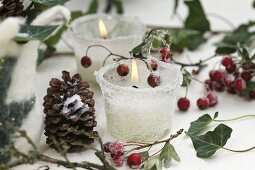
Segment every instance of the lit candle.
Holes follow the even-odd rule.
[[[90,83],[90,85],[97,84],[95,80],[94,72],[100,69],[103,65],[104,60],[109,53],[108,51],[100,47],[94,47],[89,49],[88,55],[91,60],[91,65],[86,68],[81,65],[81,59],[86,53],[87,48],[92,45],[101,45],[107,48],[112,52],[124,56],[129,56],[129,50],[134,48],[138,44],[141,42],[146,29],[145,25],[135,18],[133,18],[122,16],[118,16],[102,15],[96,14],[94,15],[89,15],[81,17],[76,20],[72,22],[70,31],[68,41],[74,48],[75,55],[77,60],[77,65],[78,71],[84,80]],[[113,63],[112,56],[107,60],[106,64]]]
[[[116,70],[118,65],[119,64],[114,64],[103,67],[96,74],[96,78],[101,87],[104,97],[106,117],[107,119],[107,126],[110,133],[115,137],[121,140],[128,141],[149,141],[151,142],[159,139],[166,135],[170,128],[172,115],[174,111],[176,103],[176,93],[178,92],[178,88],[182,83],[182,75],[180,70],[177,66],[160,62],[158,69],[161,79],[161,84],[154,88],[150,87],[147,82],[147,77],[151,74],[145,63],[139,60],[132,60],[132,62],[125,63],[133,70],[128,76],[123,77],[119,76]],[[136,89],[131,87],[135,82],[140,87]],[[138,68],[139,70],[139,79],[138,76]]]
[[[99,28],[100,36],[104,39],[106,39],[108,34],[106,27],[102,19],[100,19],[99,22]]]

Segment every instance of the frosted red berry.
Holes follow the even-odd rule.
[[[116,156],[113,158],[113,162],[115,166],[120,167],[123,165],[124,161],[124,157],[122,156]]]
[[[235,79],[234,75],[230,74],[224,74],[223,77],[223,79],[222,79],[225,86],[229,87],[229,85],[230,87],[232,83]]]
[[[255,63],[244,63],[243,65],[242,63],[242,68],[245,70],[250,70],[255,69]]]
[[[91,58],[87,56],[85,56],[81,58],[81,65],[86,68],[90,67],[92,63]]]
[[[104,152],[109,153],[110,153],[111,149],[110,151],[110,146],[112,143],[113,142],[108,142],[103,145],[104,148]]]
[[[229,56],[225,56],[221,61],[222,65],[226,67],[227,67],[233,64],[233,61],[231,57]]]
[[[237,78],[234,82],[234,86],[237,91],[240,92],[246,88],[246,82],[241,78]]]
[[[156,69],[157,71],[158,65],[158,60],[154,57],[150,57],[148,63],[151,69],[155,71]]]
[[[213,83],[210,79],[206,79],[208,80],[204,80],[206,81],[204,82],[208,89],[209,88],[211,91],[213,88]]]
[[[234,73],[235,72],[237,67],[236,64],[233,64],[231,65],[227,67],[226,66],[226,71],[229,73]]]
[[[209,99],[209,106],[211,107],[215,106],[218,102],[218,98],[215,93],[211,92],[207,94],[206,97],[207,98]]]
[[[213,87],[216,91],[220,92],[224,91],[224,85],[221,83],[217,82],[213,82]]]
[[[214,77],[213,77],[215,70],[211,70],[209,73],[209,76],[211,80],[214,80]]]
[[[199,109],[203,110],[209,107],[210,102],[208,98],[204,97],[200,98],[197,100],[197,105]]]
[[[120,76],[124,76],[128,75],[129,71],[129,67],[125,64],[120,64],[117,68],[117,72]]]
[[[252,79],[252,75],[250,71],[245,71],[241,73],[241,77],[246,81],[250,81]]]
[[[215,70],[213,74],[213,79],[218,82],[221,82],[222,80],[222,72],[218,70]]]
[[[161,60],[161,61],[169,63],[170,61],[171,63],[171,52],[169,48],[163,48],[160,50]]]
[[[159,85],[160,83],[160,76],[158,74],[154,73],[152,73],[152,75],[151,73],[147,79],[148,84],[152,87],[154,88],[155,87]]]
[[[130,168],[135,169],[139,168],[139,167],[142,162],[142,156],[138,153],[134,153],[130,155],[129,155],[127,159],[127,164],[128,164]]]
[[[177,105],[179,109],[180,110],[184,111],[188,110],[190,106],[190,102],[188,98],[184,97],[183,97],[178,100]]]

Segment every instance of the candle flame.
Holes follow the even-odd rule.
[[[138,82],[139,80],[138,70],[136,60],[134,59],[132,59],[132,75],[131,76],[132,82]]]
[[[102,38],[106,38],[108,34],[106,27],[103,21],[103,20],[100,19],[99,22],[99,29],[100,35]]]

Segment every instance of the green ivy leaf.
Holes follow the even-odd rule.
[[[72,11],[71,14],[71,21],[72,21],[84,15],[85,14],[81,11]]]
[[[50,35],[59,27],[57,26],[40,26],[26,25],[22,25],[19,34],[15,37],[15,41],[20,42],[25,42],[31,40],[38,40],[42,41],[46,39]]]
[[[173,145],[171,143],[169,147],[171,155],[171,156],[175,161],[180,162],[181,160],[176,151]]]
[[[62,36],[63,32],[67,30],[68,27],[65,25],[64,25],[60,27],[55,34],[46,39],[44,42],[47,46],[53,47],[54,46],[58,43]]]
[[[183,75],[183,81],[181,86],[186,87],[191,83],[191,75],[185,68]]]
[[[219,149],[223,148],[227,141],[230,137],[232,132],[232,129],[229,127],[223,124],[219,124],[213,131],[208,131],[206,134],[198,136],[190,134],[189,132],[186,132],[190,137],[192,141],[194,147],[197,152],[197,156],[202,158],[206,158],[211,156]]]
[[[123,14],[124,11],[123,8],[122,2],[119,0],[112,0],[112,3],[116,8],[118,14]]]
[[[187,6],[189,8],[189,12],[188,16],[185,21],[185,28],[186,28],[199,31],[199,32],[203,33],[210,30],[210,24],[204,12],[202,5],[199,0],[194,0],[190,1],[184,1],[184,2]]]
[[[46,50],[38,49],[38,52],[37,65],[40,65],[44,60],[48,58],[53,54],[56,52],[56,48],[54,47],[47,47]]]
[[[241,93],[242,95],[247,96],[248,95],[250,91],[255,89],[255,82],[251,82],[247,83],[246,87]]]
[[[216,112],[213,119],[212,118],[209,114],[204,114],[204,115],[200,117],[196,120],[192,122],[191,122],[190,126],[188,130],[188,133],[191,135],[195,135],[199,134],[202,130],[204,130],[206,126],[210,124],[215,119],[218,117],[218,112]]]
[[[162,162],[159,157],[160,156],[155,156],[151,158],[146,162],[145,169],[148,170],[162,170]]]
[[[216,54],[222,55],[234,53],[236,51],[236,47],[237,43],[240,43],[241,45],[246,44],[254,37],[254,34],[251,32],[249,32],[249,28],[255,25],[255,22],[248,22],[250,23],[240,25],[238,28],[237,28],[231,33],[225,36],[220,42],[216,43],[217,48],[216,49]]]
[[[250,62],[251,60],[249,56],[249,53],[247,49],[242,45],[238,43],[237,48],[236,46],[236,50],[238,54],[238,55],[242,57],[242,61],[245,62]]]
[[[30,0],[33,2],[45,5],[51,7],[57,5],[61,5],[71,0]]]
[[[133,50],[129,53],[138,54],[142,51],[143,46],[147,44],[144,42],[143,42],[137,46],[133,49],[131,49]]]
[[[192,51],[196,50],[199,46],[205,42],[206,42],[206,40],[201,33],[195,30],[188,29],[184,28],[179,28],[181,29],[171,29],[170,31],[172,34],[173,43],[171,47],[173,49],[171,50],[179,51],[184,49],[185,48],[190,49],[188,50]]]
[[[85,13],[88,14],[93,14],[97,12],[98,8],[99,5],[98,0],[92,0],[89,7],[87,12]]]

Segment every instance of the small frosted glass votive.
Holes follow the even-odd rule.
[[[143,62],[139,61],[138,64],[139,78],[140,78],[139,82],[135,84],[131,82],[131,73],[124,77],[118,76],[116,69],[118,65],[114,64],[105,66],[95,73],[97,81],[100,85],[104,98],[104,104],[107,120],[107,128],[111,135],[121,140],[128,141],[155,141],[165,136],[168,132],[171,126],[171,120],[176,104],[176,94],[182,82],[182,75],[179,67],[175,65],[160,62],[158,69],[161,79],[161,85],[154,88],[150,87],[147,82],[147,78],[150,73]],[[127,62],[129,68],[131,68],[130,62]],[[131,87],[134,85],[138,87],[138,88]]]
[[[102,67],[105,59],[109,53],[108,51],[101,47],[94,47],[89,49],[88,56],[92,59],[92,64],[89,68],[84,68],[81,64],[81,59],[86,53],[88,46],[95,45],[102,45],[107,48],[113,53],[129,57],[129,51],[139,44],[141,42],[145,32],[146,32],[146,26],[140,22],[137,18],[125,17],[127,16],[113,15],[97,14],[95,15],[89,15],[76,19],[71,25],[70,33],[73,39],[72,43],[77,61],[77,67],[78,71],[81,75],[84,80],[90,83],[96,83],[94,72]],[[101,34],[100,36],[99,23],[100,18],[105,25],[108,34],[103,38]],[[113,63],[113,57],[108,58],[106,64]]]

